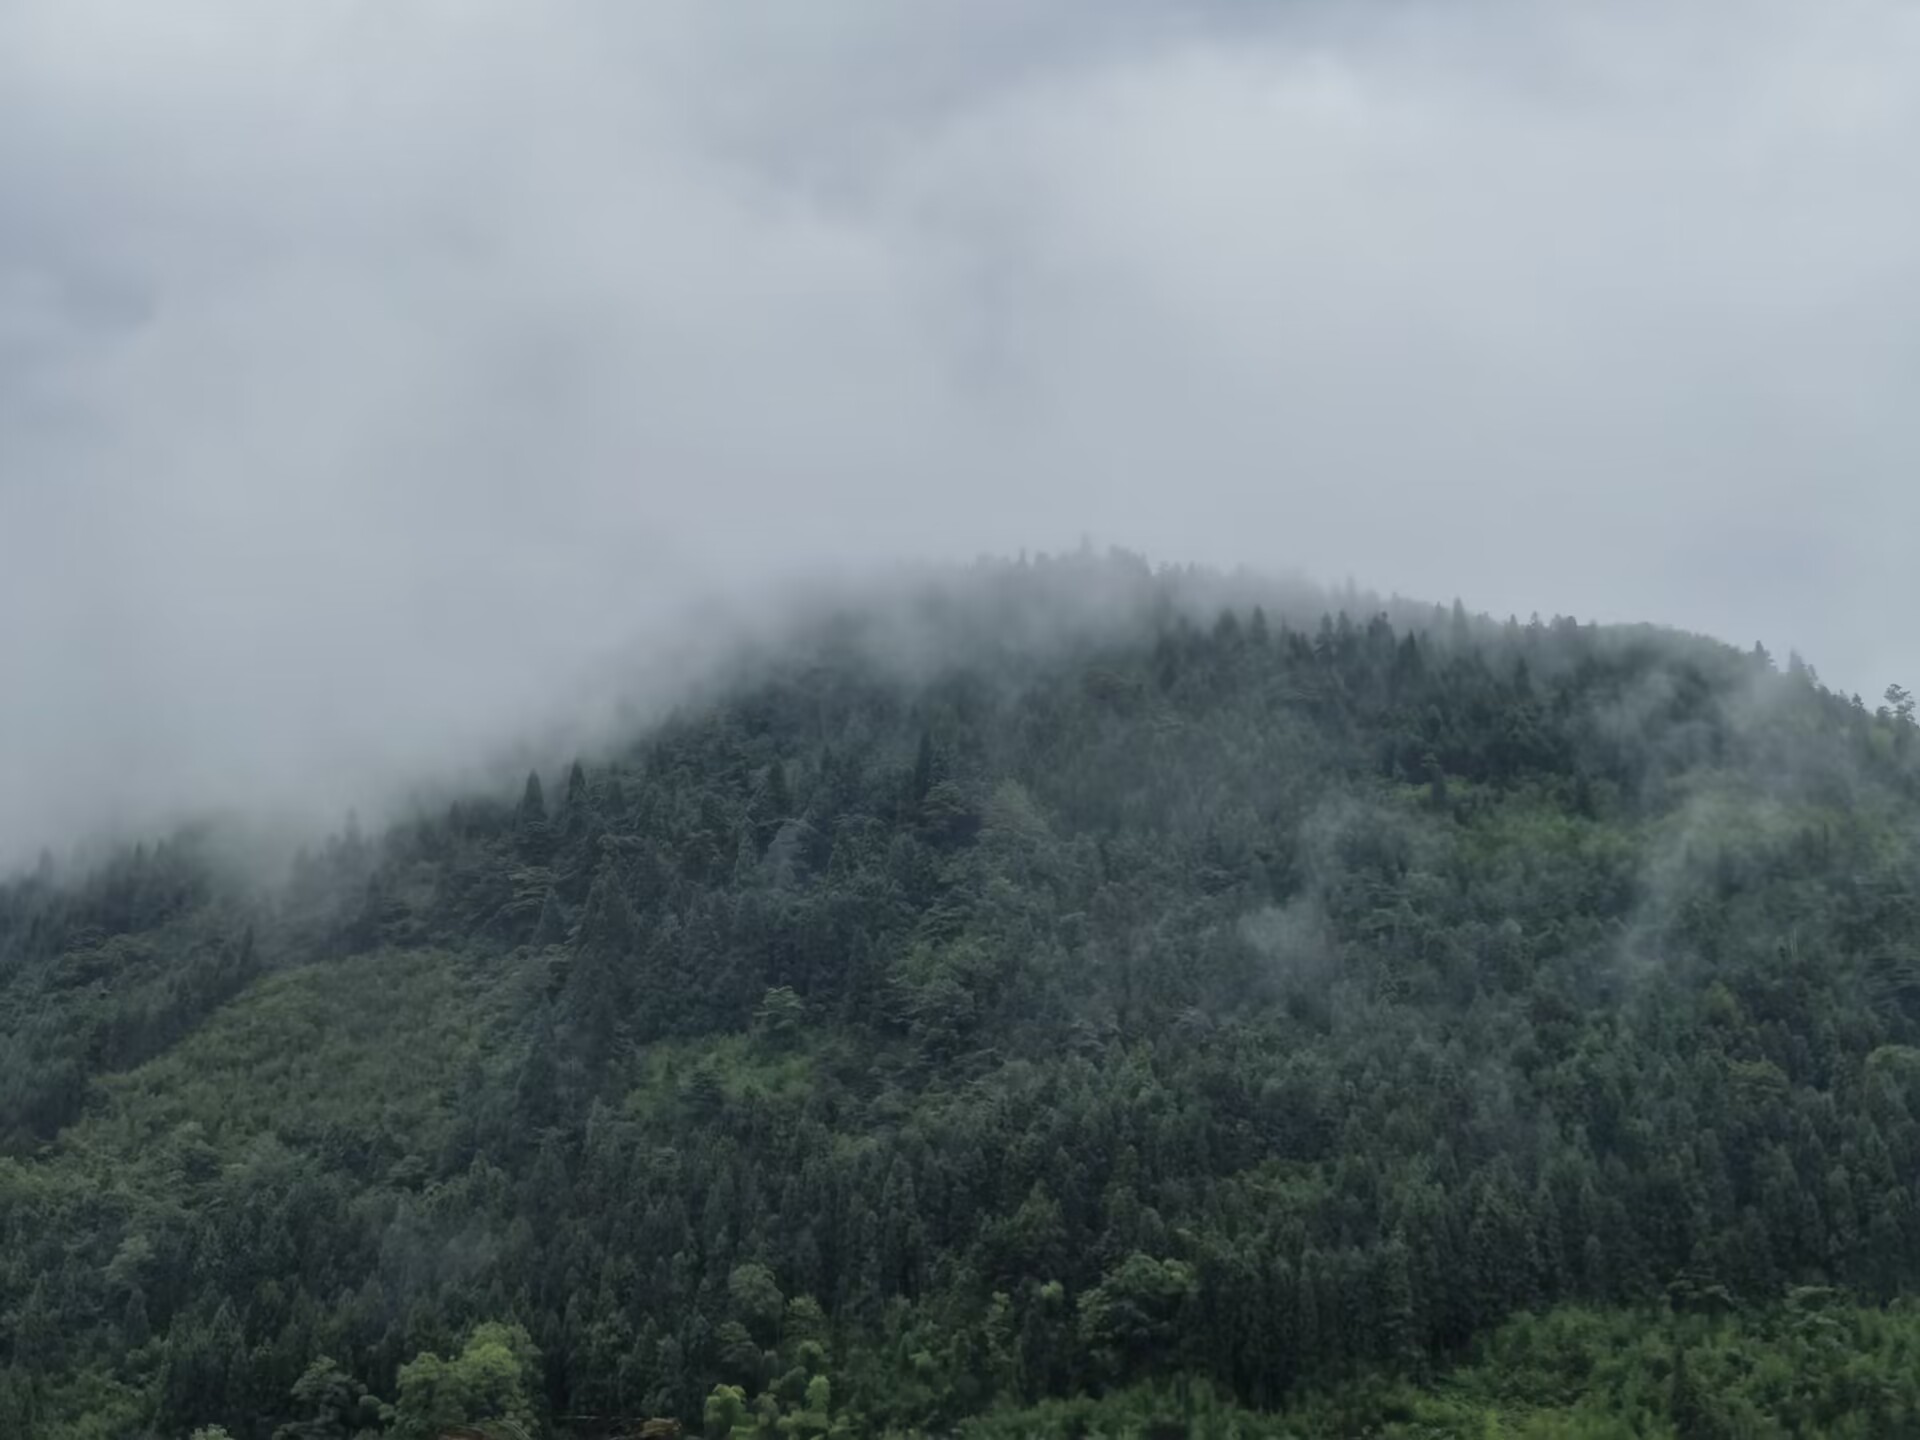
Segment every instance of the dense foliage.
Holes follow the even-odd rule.
[[[267,890],[230,880],[191,833],[71,878],[46,867],[0,892],[0,1434],[53,1437],[434,1435],[462,1423],[584,1434],[636,1432],[648,1416],[731,1436],[946,1431],[975,1416],[972,1433],[1470,1434],[1869,1434],[1885,1415],[1913,1424],[1914,1316],[1890,1305],[1920,1288],[1920,1003],[1915,726],[1904,691],[1876,711],[1827,691],[1806,667],[1650,629],[1506,623],[1398,605],[1311,616],[1240,593],[1196,617],[1191,580],[1133,574],[1123,620],[1043,626],[1063,586],[1115,582],[1090,561],[997,569],[908,626],[830,626],[596,761],[367,836],[352,827]]]

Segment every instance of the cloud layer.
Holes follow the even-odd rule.
[[[1917,676],[1907,619],[1920,595],[1909,537],[1920,532],[1920,191],[1906,179],[1920,144],[1920,10],[1906,3],[1450,4],[851,3],[834,6],[328,0],[294,8],[189,0],[157,9],[83,0],[0,1],[0,852],[193,803],[328,803],[434,770],[532,726],[615,646],[681,625],[690,604],[720,594],[747,610],[793,577],[1095,539],[1169,559],[1295,568],[1494,610],[1659,620],[1805,652],[1831,681],[1868,691]]]

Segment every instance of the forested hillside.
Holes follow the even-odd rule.
[[[1826,690],[1806,665],[1657,629],[1490,621],[1450,609],[1328,600],[1084,558],[987,568],[915,611],[811,625],[623,744],[391,826],[347,827],[271,884],[230,874],[204,831],[153,841],[83,871],[51,863],[0,890],[0,1435],[41,1437],[432,1438],[460,1424],[503,1435],[715,1434],[1894,1435],[1920,1425],[1920,1056],[1920,746],[1905,692],[1874,708]]]

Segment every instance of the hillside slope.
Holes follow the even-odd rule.
[[[1876,1309],[1920,1289],[1919,754],[1909,707],[1872,714],[1798,666],[1659,630],[1495,623],[1413,607],[1316,616],[1242,596],[1196,617],[1189,586],[1145,580],[1125,622],[1041,632],[1061,581],[1014,568],[985,581],[903,654],[843,628],[787,651],[609,755],[369,836],[343,834],[268,894],[228,884],[191,835],[125,855],[82,881],[32,876],[1,889],[0,1433],[57,1436],[343,1436],[503,1417],[584,1436],[657,1416],[737,1434],[945,1430],[998,1407],[1040,1405],[1006,1427],[1086,1428],[1047,1397],[1201,1396],[1224,1434],[1267,1411],[1346,1434],[1327,1407],[1530,1341],[1520,1314],[1578,1305],[1557,1334],[1673,1324],[1661,1375],[1634,1391],[1645,1425],[1682,1425],[1703,1386],[1670,1372],[1692,1321],[1801,1337],[1815,1290],[1899,1372],[1914,1325]],[[1912,1414],[1913,1396],[1881,1385],[1827,1416]],[[1368,1411],[1365,1427],[1456,1434],[1402,1406]]]

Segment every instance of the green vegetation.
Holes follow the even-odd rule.
[[[1003,1412],[964,1425],[969,1440],[1058,1436],[1194,1436],[1198,1440],[1330,1440],[1361,1435],[1386,1440],[1747,1440],[1901,1436],[1920,1432],[1920,1312],[1903,1303],[1887,1311],[1846,1305],[1830,1291],[1798,1290],[1782,1302],[1755,1311],[1702,1314],[1660,1308],[1595,1312],[1570,1308],[1510,1321],[1477,1346],[1473,1360],[1421,1383],[1376,1374],[1346,1382],[1331,1392],[1303,1396],[1277,1417],[1247,1412],[1206,1385],[1152,1385]]]
[[[1877,712],[1825,690],[1806,667],[1655,630],[1493,622],[1408,606],[1304,615],[1290,601],[1080,558],[992,570],[902,616],[839,621],[564,779],[334,839],[265,889],[229,878],[204,833],[126,851],[77,877],[44,866],[0,892],[0,1434],[69,1440],[226,1433],[235,1440],[635,1434],[650,1419],[713,1435],[1868,1436],[1920,1429],[1920,990],[1920,756],[1904,691]],[[1084,591],[1119,619],[1050,625]]]

